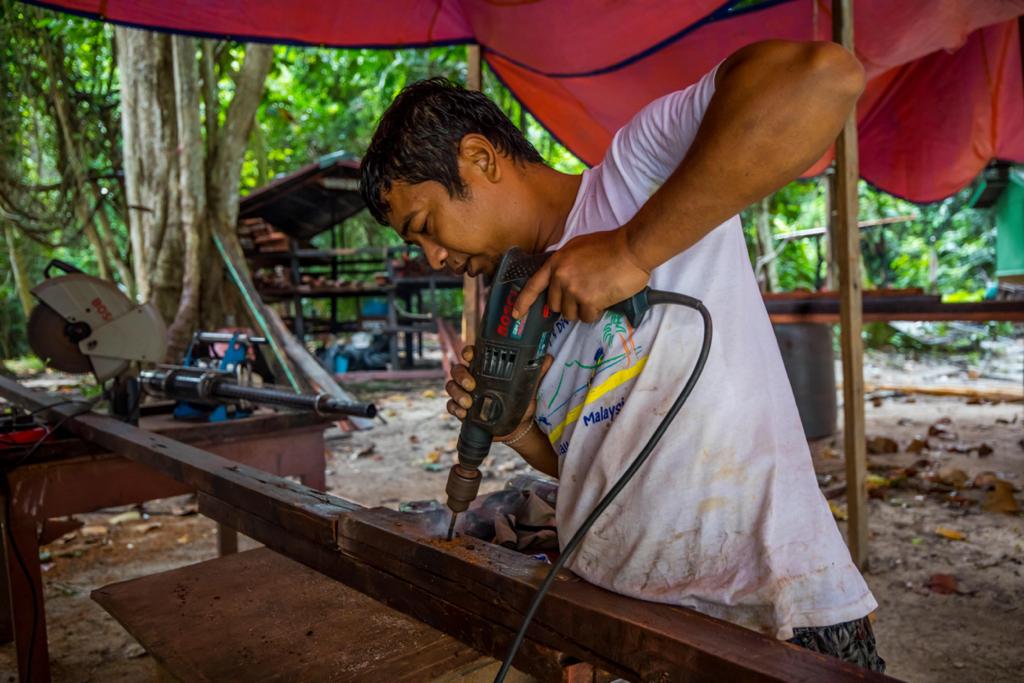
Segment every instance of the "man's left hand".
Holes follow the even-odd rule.
[[[547,306],[567,320],[572,321],[594,322],[600,318],[604,310],[640,291],[648,282],[650,274],[636,259],[627,242],[625,228],[582,235],[572,239],[550,257],[538,272],[533,275],[517,298],[513,312],[513,317],[520,318],[542,293],[547,289]]]

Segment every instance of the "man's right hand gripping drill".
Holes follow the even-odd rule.
[[[558,459],[546,435],[533,423],[537,403],[533,400],[519,425],[508,434],[494,437],[495,442],[504,443],[518,453],[530,465],[541,472],[553,477],[558,477]],[[473,360],[474,346],[466,346],[461,353],[465,364],[455,365],[452,370],[452,379],[447,382],[445,389],[451,398],[447,403],[447,411],[460,420],[465,418],[473,400],[472,393],[476,385],[468,365]],[[552,356],[546,355],[541,374],[542,378],[552,363]]]

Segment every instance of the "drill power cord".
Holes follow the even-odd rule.
[[[651,305],[672,304],[684,306],[695,310],[701,315],[703,323],[703,336],[701,348],[693,370],[682,390],[643,448],[633,461],[585,520],[565,546],[562,553],[546,575],[524,616],[516,636],[509,649],[495,678],[493,683],[503,683],[515,656],[523,641],[528,628],[539,607],[555,578],[591,527],[633,477],[651,454],[689,396],[702,373],[710,350],[712,335],[712,321],[709,313],[700,300],[679,293],[651,290],[647,298]]]

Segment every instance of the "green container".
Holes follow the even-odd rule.
[[[996,257],[996,275],[1000,278],[1017,278],[1024,277],[1024,169],[1017,167],[1010,170],[1008,185],[999,198],[995,207],[997,230]]]

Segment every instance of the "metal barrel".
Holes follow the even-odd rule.
[[[324,394],[297,394],[284,389],[255,387],[239,385],[230,376],[213,370],[183,368],[163,371],[145,371],[140,374],[140,380],[148,392],[174,399],[207,403],[246,401],[254,403],[282,406],[314,411],[323,415],[349,415],[371,418],[376,416],[377,408],[371,403],[365,403],[342,401]]]

